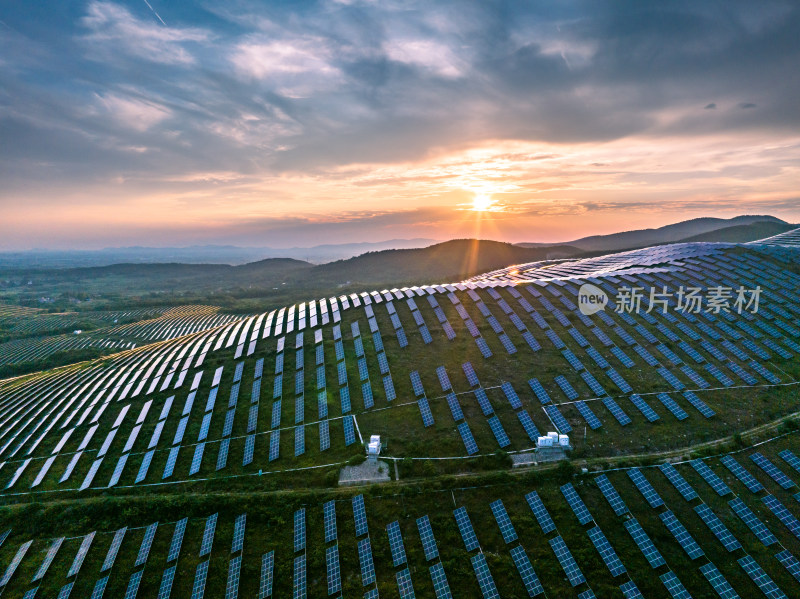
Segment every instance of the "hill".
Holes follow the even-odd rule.
[[[581,238],[563,244],[578,248],[585,251],[616,251],[682,241],[690,238],[733,226],[740,226],[763,222],[782,224],[788,224],[784,221],[770,215],[743,215],[728,219],[705,217],[688,220],[657,228],[652,228],[628,231],[606,235],[597,235]],[[521,247],[535,247],[541,244],[529,243],[520,243]]]
[[[768,221],[762,221],[749,224],[731,226],[694,236],[681,240],[683,242],[711,242],[744,243],[761,239],[789,231],[798,227],[792,224]]]
[[[486,240],[460,239],[437,244],[426,248],[370,252],[357,257],[314,267],[309,274],[319,282],[328,281],[341,284],[346,281],[376,285],[413,281],[417,283],[459,280],[483,272],[518,263],[575,256],[583,252],[575,248],[563,245],[557,246],[522,247],[507,243]]]

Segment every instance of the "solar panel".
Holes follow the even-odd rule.
[[[764,546],[769,546],[779,542],[775,536],[759,518],[746,505],[739,497],[729,501],[730,506],[734,512],[745,524]]]
[[[580,373],[581,378],[584,380],[591,390],[596,396],[603,396],[607,394],[605,390],[591,373],[587,371],[584,371]]]
[[[294,512],[294,551],[297,552],[306,548],[306,527],[305,508],[302,508]]]
[[[788,465],[792,467],[795,471],[800,472],[800,459],[790,450],[786,449],[778,453],[778,456],[782,458]]]
[[[666,463],[660,465],[659,468],[665,476],[686,501],[691,501],[699,496],[698,494],[677,470],[672,464]]]
[[[649,422],[654,422],[660,418],[656,412],[637,394],[632,394],[629,398],[636,407],[645,417]]]
[[[389,367],[387,358],[385,352],[381,352],[377,354],[379,369],[382,375],[385,375],[389,373]]]
[[[362,581],[362,586],[367,586],[374,583],[376,579],[370,541],[369,537],[359,540],[357,545]]]
[[[100,570],[101,573],[111,569],[115,561],[125,535],[127,531],[127,527],[123,527],[116,531],[106,555],[105,559]]]
[[[149,556],[149,554],[158,526],[158,521],[146,527],[134,567],[138,567],[146,563]]]
[[[467,381],[471,387],[476,387],[481,384],[475,371],[470,362],[464,362],[461,366],[461,368],[464,372],[464,376],[467,376]]]
[[[689,558],[693,560],[705,555],[703,551],[696,542],[685,527],[670,510],[668,510],[659,514],[659,517],[687,554]]]
[[[74,582],[69,582],[62,586],[56,598],[57,599],[68,599],[71,593],[72,589],[74,585]],[[160,595],[158,599],[161,599]]]
[[[200,550],[198,555],[201,557],[210,554],[215,534],[215,531],[218,518],[218,513],[215,513],[207,518],[202,538]]]
[[[393,566],[397,567],[406,563],[406,554],[403,542],[402,535],[398,520],[387,524],[387,532],[389,539],[390,548],[392,556]]]
[[[715,415],[714,409],[712,409],[691,391],[685,391],[682,396],[706,418],[709,418]]]
[[[710,562],[700,567],[699,569],[717,594],[723,599],[738,599],[739,596],[724,577],[713,563]]]
[[[483,553],[478,553],[471,558],[471,562],[477,578],[484,599],[489,599],[500,598],[496,585],[490,571],[485,557]]]
[[[539,431],[531,417],[526,410],[520,410],[517,414],[517,416],[530,441],[535,442],[540,435]]]
[[[172,584],[175,579],[175,571],[178,566],[176,564],[164,570],[164,573],[161,578],[161,584],[158,588],[158,594],[157,599],[169,599],[170,593],[172,593]]]
[[[490,508],[494,516],[505,543],[510,543],[519,538],[517,534],[502,502],[502,500],[498,499],[490,504]]]
[[[201,443],[196,445],[192,461],[190,466],[189,475],[196,474],[199,470],[201,466],[203,455],[204,455],[205,443]]]
[[[499,445],[502,448],[508,447],[511,443],[500,421],[496,416],[492,416],[487,422]]]
[[[636,468],[632,468],[626,472],[629,477],[648,503],[654,509],[664,505],[663,500],[642,473]]]
[[[615,370],[609,367],[606,373],[615,385],[624,393],[629,393],[633,390],[629,383]]]
[[[410,573],[409,569],[405,568],[404,570],[396,573],[396,580],[400,598],[403,599],[413,599],[415,595]]]
[[[275,460],[279,457],[280,443],[280,432],[277,430],[271,432],[270,437],[269,460],[270,462]]]
[[[568,548],[562,537],[560,535],[549,540],[549,543],[556,556],[570,583],[574,587],[579,585],[585,582],[585,578]]]
[[[593,518],[586,506],[571,483],[568,483],[560,487],[561,492],[580,523],[583,525],[593,521]]]
[[[452,599],[452,595],[446,577],[444,569],[440,561],[429,568],[431,578],[435,593],[436,599]]]
[[[729,493],[732,493],[731,489],[725,484],[720,477],[713,472],[709,466],[699,459],[693,459],[690,463],[693,467],[712,488],[719,496],[723,496]]]
[[[186,528],[189,519],[185,517],[177,522],[173,534],[169,548],[167,558],[168,563],[178,558],[182,544],[183,539]]]
[[[225,599],[237,599],[239,590],[242,556],[240,555],[230,560],[226,585]]]
[[[796,486],[794,482],[774,464],[760,452],[755,453],[750,455],[750,459],[769,476],[784,489],[788,490]]]
[[[527,382],[536,396],[540,403],[545,404],[551,403],[551,399],[549,395],[540,382],[536,378],[532,378]]]
[[[565,434],[571,432],[572,428],[564,417],[555,405],[547,405],[543,408],[553,424],[560,433]]]
[[[598,525],[586,532],[609,570],[614,577],[621,575],[627,571],[617,554]]]
[[[617,516],[622,516],[630,511],[608,478],[604,473],[595,478],[595,481],[606,499]]]
[[[494,413],[494,410],[490,402],[484,389],[482,388],[477,388],[473,392],[478,402],[482,412],[484,416],[488,416]]]
[[[655,397],[680,421],[685,420],[689,415],[666,393],[660,393]]]
[[[717,538],[727,551],[732,552],[742,547],[739,542],[730,531],[710,508],[706,504],[702,504],[695,507],[694,510]]]
[[[246,525],[246,514],[241,514],[236,517],[234,524],[234,530],[231,549],[231,553],[236,553],[242,551]]]
[[[749,554],[737,560],[739,564],[742,568],[759,588],[765,596],[771,599],[783,598],[787,597],[778,586]]]
[[[334,545],[326,548],[326,570],[328,595],[332,595],[341,591],[341,578],[338,545]]]
[[[345,443],[345,447],[355,443],[355,432],[354,427],[353,420],[352,416],[347,416],[342,419],[344,433]]]
[[[764,503],[783,524],[800,540],[800,523],[779,500],[772,495],[767,495],[761,499]]]
[[[341,410],[342,414],[348,414],[351,410],[351,403],[349,387],[344,385],[339,391]]]
[[[5,587],[13,576],[23,559],[33,543],[32,539],[20,545],[11,561],[3,574],[3,578],[0,581],[0,587]]]
[[[66,577],[70,578],[78,574],[79,572],[95,536],[96,532],[91,532],[83,537],[80,547],[74,558],[71,566]]]
[[[294,428],[295,437],[294,452],[295,457],[299,456],[305,453],[305,427],[301,425]]]
[[[522,403],[518,395],[509,382],[502,382],[501,387],[512,408],[516,410],[522,407]]]
[[[423,397],[417,401],[417,403],[422,419],[424,427],[429,427],[434,424],[434,420],[427,398]]]
[[[636,599],[643,598],[643,596],[638,588],[634,582],[630,580],[619,587],[625,599]]]
[[[354,516],[356,538],[368,533],[368,527],[363,494],[353,497],[351,502]]]
[[[800,561],[788,550],[784,550],[774,555],[790,574],[800,583]]]
[[[105,589],[108,583],[109,576],[105,576],[97,580],[90,596],[90,599],[101,599],[105,591]]]
[[[280,426],[281,415],[282,401],[278,400],[273,403],[272,407],[271,424],[271,428],[275,429]]]
[[[635,364],[633,360],[626,354],[625,354],[623,350],[616,346],[612,346],[610,350],[613,355],[617,358],[624,367],[628,368],[632,368]]]
[[[589,426],[590,429],[595,430],[603,426],[603,424],[588,405],[582,401],[576,401],[575,406],[580,414]]]
[[[469,517],[465,507],[458,507],[453,513],[467,551],[471,551],[480,547]]]
[[[668,572],[658,577],[660,579],[670,594],[673,599],[691,599],[691,596],[678,578],[672,571],[668,571]]]
[[[304,599],[307,595],[307,583],[306,560],[306,554],[302,554],[294,558],[293,589],[293,599]]]
[[[272,596],[274,561],[274,551],[270,551],[262,556],[258,599],[265,599]]]
[[[577,392],[563,375],[559,375],[554,378],[554,380],[566,396],[569,401],[575,400],[580,396]]]
[[[320,452],[325,451],[330,448],[330,441],[329,424],[328,420],[321,420],[318,425],[319,429],[319,442]]]
[[[515,565],[525,587],[529,597],[535,597],[544,593],[544,589],[540,581],[531,564],[529,557],[521,545],[517,545],[516,547],[512,548],[510,552]]]
[[[728,455],[720,459],[721,463],[732,473],[753,493],[758,493],[764,489],[763,485],[737,462],[733,457]]]
[[[63,536],[54,540],[50,545],[40,566],[32,579],[32,583],[42,579],[48,570],[65,539]]]
[[[383,378],[383,382],[387,400],[390,402],[396,398],[396,394],[391,375],[387,375]]]
[[[454,421],[457,422],[465,418],[461,407],[455,394],[453,393],[449,393],[445,396],[452,415]]]
[[[556,529],[555,525],[550,515],[536,491],[532,491],[525,495],[525,498],[544,534],[548,534]]]
[[[257,422],[259,407],[257,403],[250,406],[248,414],[247,431],[249,433],[255,432],[257,426]]]
[[[429,519],[427,515],[417,518],[417,521],[416,521],[424,551],[426,560],[429,561],[438,557],[439,555],[438,549]]]

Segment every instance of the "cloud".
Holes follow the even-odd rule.
[[[125,7],[109,2],[93,1],[88,6],[86,15],[81,20],[81,24],[90,32],[82,36],[83,41],[89,46],[91,52],[89,56],[92,60],[101,61],[107,60],[109,53],[120,53],[158,63],[180,65],[190,65],[195,63],[195,58],[186,46],[187,43],[207,42],[211,37],[208,31],[198,28],[186,28],[166,27],[138,19]]]
[[[144,131],[168,118],[172,112],[164,107],[151,102],[130,97],[126,97],[114,94],[97,95],[96,113],[105,113],[121,125],[125,127],[129,127],[138,131]]]
[[[712,110],[717,108],[716,103],[709,103],[703,108],[707,110]]]

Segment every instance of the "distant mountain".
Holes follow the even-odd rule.
[[[270,258],[291,258],[319,264],[353,257],[365,252],[392,249],[420,248],[435,244],[436,240],[421,238],[408,239],[394,239],[378,242],[368,242],[320,245],[311,247],[280,248],[262,247],[243,247],[228,245],[202,245],[183,247],[149,247],[139,246],[108,248],[97,250],[55,250],[39,249],[17,252],[0,252],[0,270],[89,267],[119,264],[181,263],[186,264],[215,264],[238,265]]]
[[[694,236],[681,240],[683,242],[711,242],[744,243],[762,239],[798,228],[798,225],[779,222],[764,221],[748,224],[731,226]]]
[[[787,225],[785,221],[769,215],[744,215],[728,219],[706,217],[688,220],[654,229],[644,229],[617,233],[606,235],[595,235],[563,243],[586,251],[616,251],[666,243],[678,242],[689,238],[732,226],[747,225],[759,222],[767,222]],[[516,244],[523,247],[535,247],[541,244],[529,243]]]
[[[563,246],[541,246],[533,248],[520,247],[512,244],[486,240],[462,239],[437,244],[426,248],[370,252],[357,257],[314,267],[304,274],[318,281],[327,281],[340,284],[347,282],[370,285],[412,282],[455,281],[480,273],[518,263],[574,256],[583,252],[573,247]]]

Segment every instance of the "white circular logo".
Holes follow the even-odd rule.
[[[587,283],[580,286],[578,297],[578,306],[581,313],[588,316],[596,313],[604,308],[608,302],[608,296],[603,290],[592,284]]]

